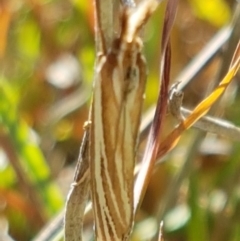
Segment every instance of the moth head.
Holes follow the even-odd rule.
[[[159,3],[157,0],[143,0],[138,6],[134,7],[126,7],[123,9],[123,13],[121,17],[122,26],[120,38],[124,42],[128,43],[132,43],[133,41],[137,40],[138,35],[143,26],[145,25],[149,18],[155,10],[157,7]]]

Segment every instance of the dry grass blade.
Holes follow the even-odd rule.
[[[89,184],[90,180],[89,169],[89,127],[86,128],[84,136],[80,151],[79,158],[76,169],[75,173],[74,182],[72,183],[72,187],[69,193],[66,205],[65,218],[64,216],[65,232],[65,241],[82,241],[82,236],[83,218],[86,204],[88,199],[89,193]]]
[[[187,117],[184,121],[179,124],[177,128],[173,130],[160,146],[158,153],[158,158],[162,157],[163,155],[174,147],[175,147],[183,131],[188,129],[195,123],[203,116],[208,112],[210,108],[215,102],[224,92],[239,69],[240,67],[240,56],[239,52],[240,46],[238,43],[233,59],[230,69],[217,88],[206,98],[194,109],[191,115]]]
[[[236,126],[232,123],[228,121],[221,119],[215,118],[208,116],[203,116],[202,118],[197,121],[194,125],[194,127],[206,132],[214,133],[221,136],[229,139],[230,140],[240,141],[240,128]],[[192,112],[189,110],[182,107],[181,106],[181,111],[184,116],[189,116]]]
[[[170,34],[176,14],[178,2],[177,0],[169,0],[167,4],[165,17],[164,22],[162,38],[162,43],[161,56],[160,71],[161,86],[154,118],[153,123],[151,128],[147,145],[143,159],[142,166],[136,181],[134,192],[134,208],[136,212],[143,197],[145,193],[148,183],[154,164],[157,155],[157,151],[159,146],[159,142],[161,127],[162,120],[165,115],[167,106],[168,91],[168,87],[170,78],[170,63],[171,55],[169,39]]]

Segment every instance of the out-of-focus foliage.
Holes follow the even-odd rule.
[[[45,223],[64,207],[64,203],[74,171],[74,167],[83,133],[83,125],[88,115],[88,104],[90,100],[95,55],[93,3],[90,1],[66,0],[3,0],[0,4],[0,217],[8,221],[10,235],[16,240],[31,240]],[[150,239],[156,232],[157,226],[155,216],[162,217],[165,221],[164,239],[171,241],[192,240],[209,240],[213,241],[230,240],[234,241],[239,239],[240,232],[238,211],[239,207],[238,172],[240,168],[239,161],[240,156],[238,144],[216,137],[207,138],[207,149],[203,140],[200,147],[195,145],[199,134],[192,130],[183,135],[178,147],[167,158],[165,163],[157,167],[147,191],[133,236],[136,241]],[[179,8],[172,36],[172,75],[173,79],[203,47],[222,25],[228,23],[234,10],[232,7],[233,1],[221,0],[184,0],[179,2]],[[160,38],[165,2],[157,11],[143,33],[145,43],[144,50],[147,60],[149,71],[144,112],[156,101],[159,83],[159,70]],[[219,59],[217,59],[189,85],[185,92],[184,104],[193,107],[202,99],[209,85],[219,69]],[[227,104],[220,108],[227,118],[239,125],[239,91],[235,85],[229,99],[232,105]],[[184,175],[179,180],[180,185],[173,199],[165,206],[164,201],[176,178],[181,176],[181,171]],[[175,123],[170,117],[164,125],[163,136],[171,131]],[[144,236],[140,233],[145,229]]]
[[[215,25],[213,26],[219,27],[225,24],[230,20],[231,12],[229,6],[226,1],[222,0],[203,1],[199,0],[190,0],[190,2],[197,16],[202,19],[210,22],[210,24]]]
[[[0,134],[1,152],[0,171],[1,181],[0,186],[1,216],[8,220],[11,234],[18,240],[30,240],[43,225],[46,221],[63,208],[66,193],[59,188],[56,179],[65,161],[74,161],[77,156],[77,152],[81,137],[83,123],[85,115],[71,113],[70,118],[61,118],[55,125],[55,120],[50,118],[51,110],[57,110],[65,103],[57,103],[66,97],[70,109],[74,100],[69,100],[69,96],[76,94],[82,84],[82,76],[88,76],[90,84],[90,76],[94,53],[92,26],[88,25],[91,18],[91,5],[87,3],[88,13],[80,4],[77,9],[72,3],[63,1],[49,1],[45,2],[37,1],[2,1],[0,5],[1,10],[0,21],[1,32],[0,55],[1,66],[0,91]],[[67,61],[50,72],[58,59],[67,59]],[[77,57],[83,55],[82,48],[85,52],[81,68]],[[64,83],[68,88],[62,89],[58,80],[60,78]],[[76,70],[73,74],[67,69]],[[83,43],[86,48],[81,47],[81,40]],[[50,83],[54,79],[55,86]],[[79,32],[79,22],[82,27]],[[71,122],[72,129],[68,127]],[[81,71],[84,67],[87,71]],[[81,38],[78,36],[81,31]]]

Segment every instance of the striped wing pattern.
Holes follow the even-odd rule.
[[[146,66],[145,61],[141,53],[142,47],[141,39],[137,37],[137,33],[146,19],[150,14],[152,7],[143,8],[136,16],[131,14],[131,12],[126,10],[122,16],[122,32],[119,38],[114,41],[110,51],[106,54],[100,55],[96,65],[92,107],[91,113],[90,156],[91,189],[95,222],[95,228],[96,240],[101,241],[113,241],[128,240],[132,228],[133,220],[133,186],[134,178],[133,174],[136,152],[140,120],[146,80]],[[130,28],[131,22],[134,18],[134,29]]]
[[[137,137],[143,97],[145,84],[146,75],[145,62],[139,52],[133,54],[130,49],[119,59],[118,51],[111,53],[106,57],[101,57],[102,65],[101,70],[98,74],[94,89],[94,94],[92,114],[92,127],[91,140],[94,140],[91,144],[92,159],[95,165],[91,165],[91,172],[95,174],[92,181],[93,193],[93,202],[95,214],[98,240],[123,240],[125,234],[129,234],[130,230],[129,223],[132,223],[133,197],[133,173],[135,157]],[[113,76],[108,76],[110,72]]]

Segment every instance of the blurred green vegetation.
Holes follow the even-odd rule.
[[[8,221],[10,235],[16,240],[31,240],[47,222],[63,208],[69,186],[73,177],[74,167],[83,133],[83,123],[87,119],[94,67],[95,48],[94,43],[94,24],[93,5],[92,1],[34,0],[2,0],[0,6],[0,148],[0,218]],[[192,146],[200,137],[196,130],[188,131],[177,148],[167,158],[165,162],[157,167],[146,195],[133,236],[133,240],[146,240],[153,236],[156,231],[155,214],[160,212],[162,201],[177,175],[183,170],[184,165],[190,157],[190,163],[174,198],[163,213],[165,224],[164,237],[169,241],[197,241],[208,240],[215,241],[228,240],[233,241],[240,240],[239,211],[239,192],[240,148],[238,143],[216,137],[202,138],[201,146]],[[202,48],[217,31],[231,20],[234,2],[225,0],[206,1],[196,0],[184,0],[179,3],[178,13],[172,36],[172,80]],[[144,49],[149,69],[149,76],[146,93],[145,111],[157,101],[158,87],[160,43],[164,6],[165,2],[154,15],[144,32],[145,45]],[[208,85],[219,70],[219,59],[217,59],[199,76],[190,84],[185,93],[186,105],[193,106],[205,95]],[[236,86],[236,99],[231,99],[222,109],[222,115],[239,125],[239,90]],[[166,121],[163,135],[169,132],[174,125],[171,119]],[[209,150],[202,143],[208,141]],[[144,239],[141,233],[146,230]]]

